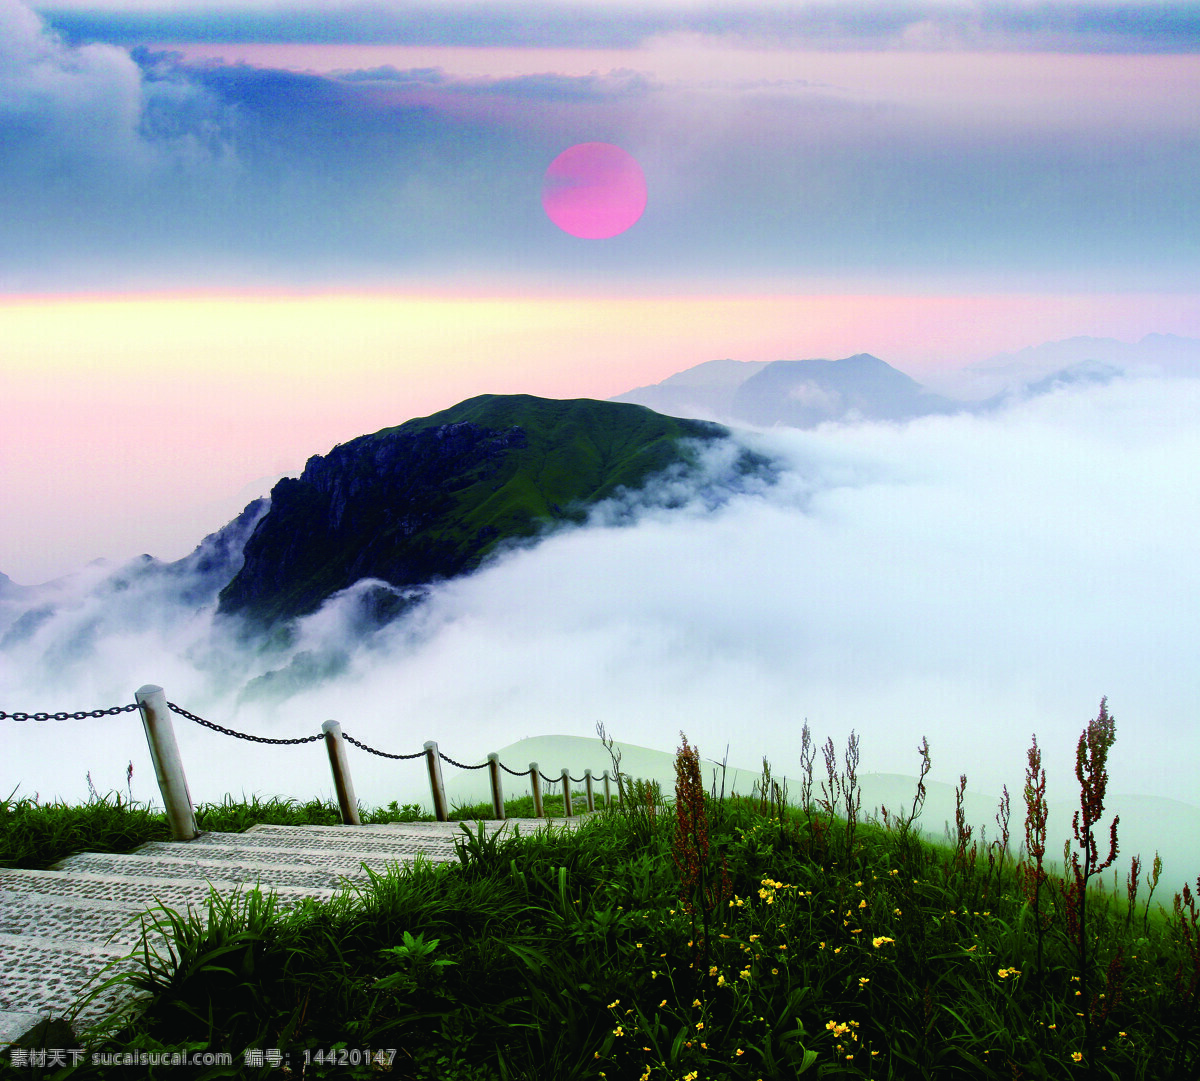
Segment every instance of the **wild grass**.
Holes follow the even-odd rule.
[[[998,810],[998,838],[986,844],[960,820],[946,843],[927,842],[918,830],[931,751],[923,741],[921,778],[911,807],[864,820],[858,811],[856,739],[841,760],[828,743],[825,781],[802,780],[808,804],[794,807],[766,764],[755,792],[741,796],[705,792],[696,784],[695,749],[682,741],[674,801],[650,784],[623,779],[619,809],[589,817],[575,830],[464,832],[456,865],[396,867],[376,874],[328,903],[308,902],[284,911],[256,893],[214,900],[205,912],[157,913],[173,950],[139,982],[152,995],[144,1015],[121,1029],[89,1036],[95,1049],[208,1049],[234,1052],[236,1077],[279,1077],[268,1056],[278,1051],[294,1076],[500,1081],[553,1078],[611,1081],[749,1081],[786,1078],[1003,1079],[1113,1078],[1122,1081],[1193,1081],[1200,1073],[1200,910],[1187,885],[1165,906],[1139,900],[1135,889],[1106,892],[1094,872],[1110,851],[1092,847],[1103,814],[1104,755],[1112,742],[1104,703],[1080,739],[1081,810],[1064,878],[1053,874],[1036,851],[1008,852],[1007,798]],[[1031,756],[1027,814],[1038,815],[1040,763]],[[361,1062],[362,1049],[393,1049],[388,1065]],[[83,1064],[63,1077],[115,1076]],[[180,1076],[141,1065],[135,1076]],[[313,1058],[317,1048],[334,1050],[334,1064]],[[806,763],[816,757],[805,733]]]

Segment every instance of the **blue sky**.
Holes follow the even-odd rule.
[[[503,282],[532,287],[645,283],[654,288],[914,284],[923,289],[1190,291],[1199,266],[1200,4],[502,4],[60,3],[33,10],[17,0],[1,0],[0,290],[10,293],[127,289]],[[544,166],[564,147],[583,140],[618,142],[643,163],[651,201],[640,227],[613,241],[583,247],[545,222],[538,196]]]

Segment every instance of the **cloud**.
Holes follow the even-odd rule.
[[[158,568],[90,569],[76,583],[0,601],[0,637],[10,634],[0,677],[0,709],[88,709],[128,701],[141,682],[161,683],[173,701],[229,727],[272,737],[310,736],[331,716],[356,738],[384,751],[409,754],[435,738],[447,754],[467,762],[528,735],[590,735],[597,720],[624,741],[670,750],[683,729],[706,754],[752,768],[764,753],[782,774],[797,775],[800,725],[842,745],[852,728],[862,737],[863,772],[912,773],[923,734],[933,746],[934,780],[951,784],[965,771],[975,793],[1021,792],[1024,752],[1035,731],[1045,752],[1053,799],[1072,799],[1075,740],[1105,694],[1118,724],[1109,790],[1195,802],[1191,764],[1200,752],[1194,717],[1200,585],[1193,544],[1200,525],[1200,380],[1145,378],[1069,387],[991,415],[928,418],[905,425],[854,425],[740,434],[738,440],[775,459],[776,478],[736,485],[729,475],[730,447],[713,453],[705,484],[610,504],[586,527],[557,534],[470,577],[434,586],[424,603],[382,629],[364,631],[370,582],[347,592],[268,647],[239,639],[200,592],[186,605]],[[85,770],[114,785],[131,757],[153,797],[135,720],[18,727],[0,786],[80,795]],[[309,796],[330,788],[323,757],[310,747],[262,749],[178,721],[183,756],[197,800],[243,790]],[[421,795],[421,771],[360,754],[353,760],[358,794],[369,804]],[[25,637],[10,640],[20,618]]]
[[[109,44],[68,45],[25,6],[12,0],[0,0],[0,169],[0,242],[6,254],[0,289],[35,288],[28,274],[38,266],[61,270],[66,262],[93,280],[128,259],[131,248],[152,265],[157,254],[146,241],[172,231],[172,213],[189,187],[201,191],[209,206],[219,203],[238,167],[231,146],[233,118],[204,88],[161,65],[144,68],[125,50]]]

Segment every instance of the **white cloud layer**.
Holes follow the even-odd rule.
[[[1200,514],[1200,380],[1144,378],[1060,391],[985,417],[939,417],[912,423],[744,433],[738,438],[779,462],[777,482],[732,495],[714,510],[702,496],[683,510],[637,509],[633,526],[595,522],[512,554],[478,574],[439,586],[411,615],[364,638],[353,626],[353,597],[343,597],[304,622],[292,644],[271,654],[235,641],[211,610],[222,568],[167,580],[152,564],[113,574],[93,567],[73,582],[0,596],[0,710],[79,709],[130,701],[141,682],[161,683],[173,700],[224,725],[272,737],[312,735],[331,716],[355,737],[388,752],[409,754],[435,738],[446,753],[467,762],[528,735],[592,735],[596,720],[627,742],[671,750],[682,728],[706,755],[752,767],[765,753],[779,772],[797,776],[801,724],[843,745],[852,728],[862,737],[863,772],[914,773],[922,734],[932,743],[935,782],[953,783],[965,771],[972,792],[997,794],[1005,783],[1019,805],[1026,748],[1036,731],[1048,767],[1052,800],[1074,799],[1074,743],[1105,694],[1117,725],[1109,791],[1196,802],[1193,766],[1200,757],[1195,646],[1200,637],[1200,569],[1194,557]],[[135,796],[154,797],[152,773],[135,714],[97,721],[4,725],[0,789],[80,798],[87,769],[102,789],[121,785],[127,760],[135,763]],[[324,752],[317,745],[280,749],[232,741],[178,719],[176,727],[196,800],[254,791],[308,797],[330,791]],[[419,763],[390,763],[353,751],[357,793],[367,804],[424,796]],[[286,698],[246,692],[251,680],[269,670],[324,674]],[[728,453],[710,464],[715,484],[727,475]],[[613,507],[606,520],[630,519],[630,507]]]

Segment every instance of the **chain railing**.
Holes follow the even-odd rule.
[[[60,712],[39,712],[33,713],[0,711],[0,720],[8,719],[20,723],[32,720],[36,722],[75,720],[98,718],[135,711],[139,708],[136,702],[126,705],[88,711]]]
[[[217,733],[252,742],[277,746],[306,744],[324,740],[326,744],[343,822],[361,825],[344,746],[346,742],[368,753],[391,760],[427,759],[435,817],[447,822],[449,815],[441,772],[441,761],[463,770],[489,769],[493,811],[497,819],[505,818],[501,771],[529,779],[536,817],[545,817],[540,782],[562,785],[563,807],[566,818],[575,815],[570,784],[585,784],[587,811],[596,810],[592,770],[585,770],[583,777],[574,778],[565,767],[557,779],[541,772],[537,762],[530,763],[528,769],[519,772],[500,762],[497,754],[488,754],[486,763],[468,765],[440,752],[435,741],[426,742],[423,751],[399,755],[374,748],[341,731],[338,721],[326,721],[320,734],[296,738],[272,738],[245,733],[214,723],[167,700],[161,687],[148,685],[138,690],[134,703],[89,711],[29,712],[0,711],[0,720],[11,720],[18,723],[94,719],[140,710],[174,840],[190,840],[198,835],[192,805],[170,719],[171,712]],[[605,806],[611,806],[610,771],[603,771]]]

